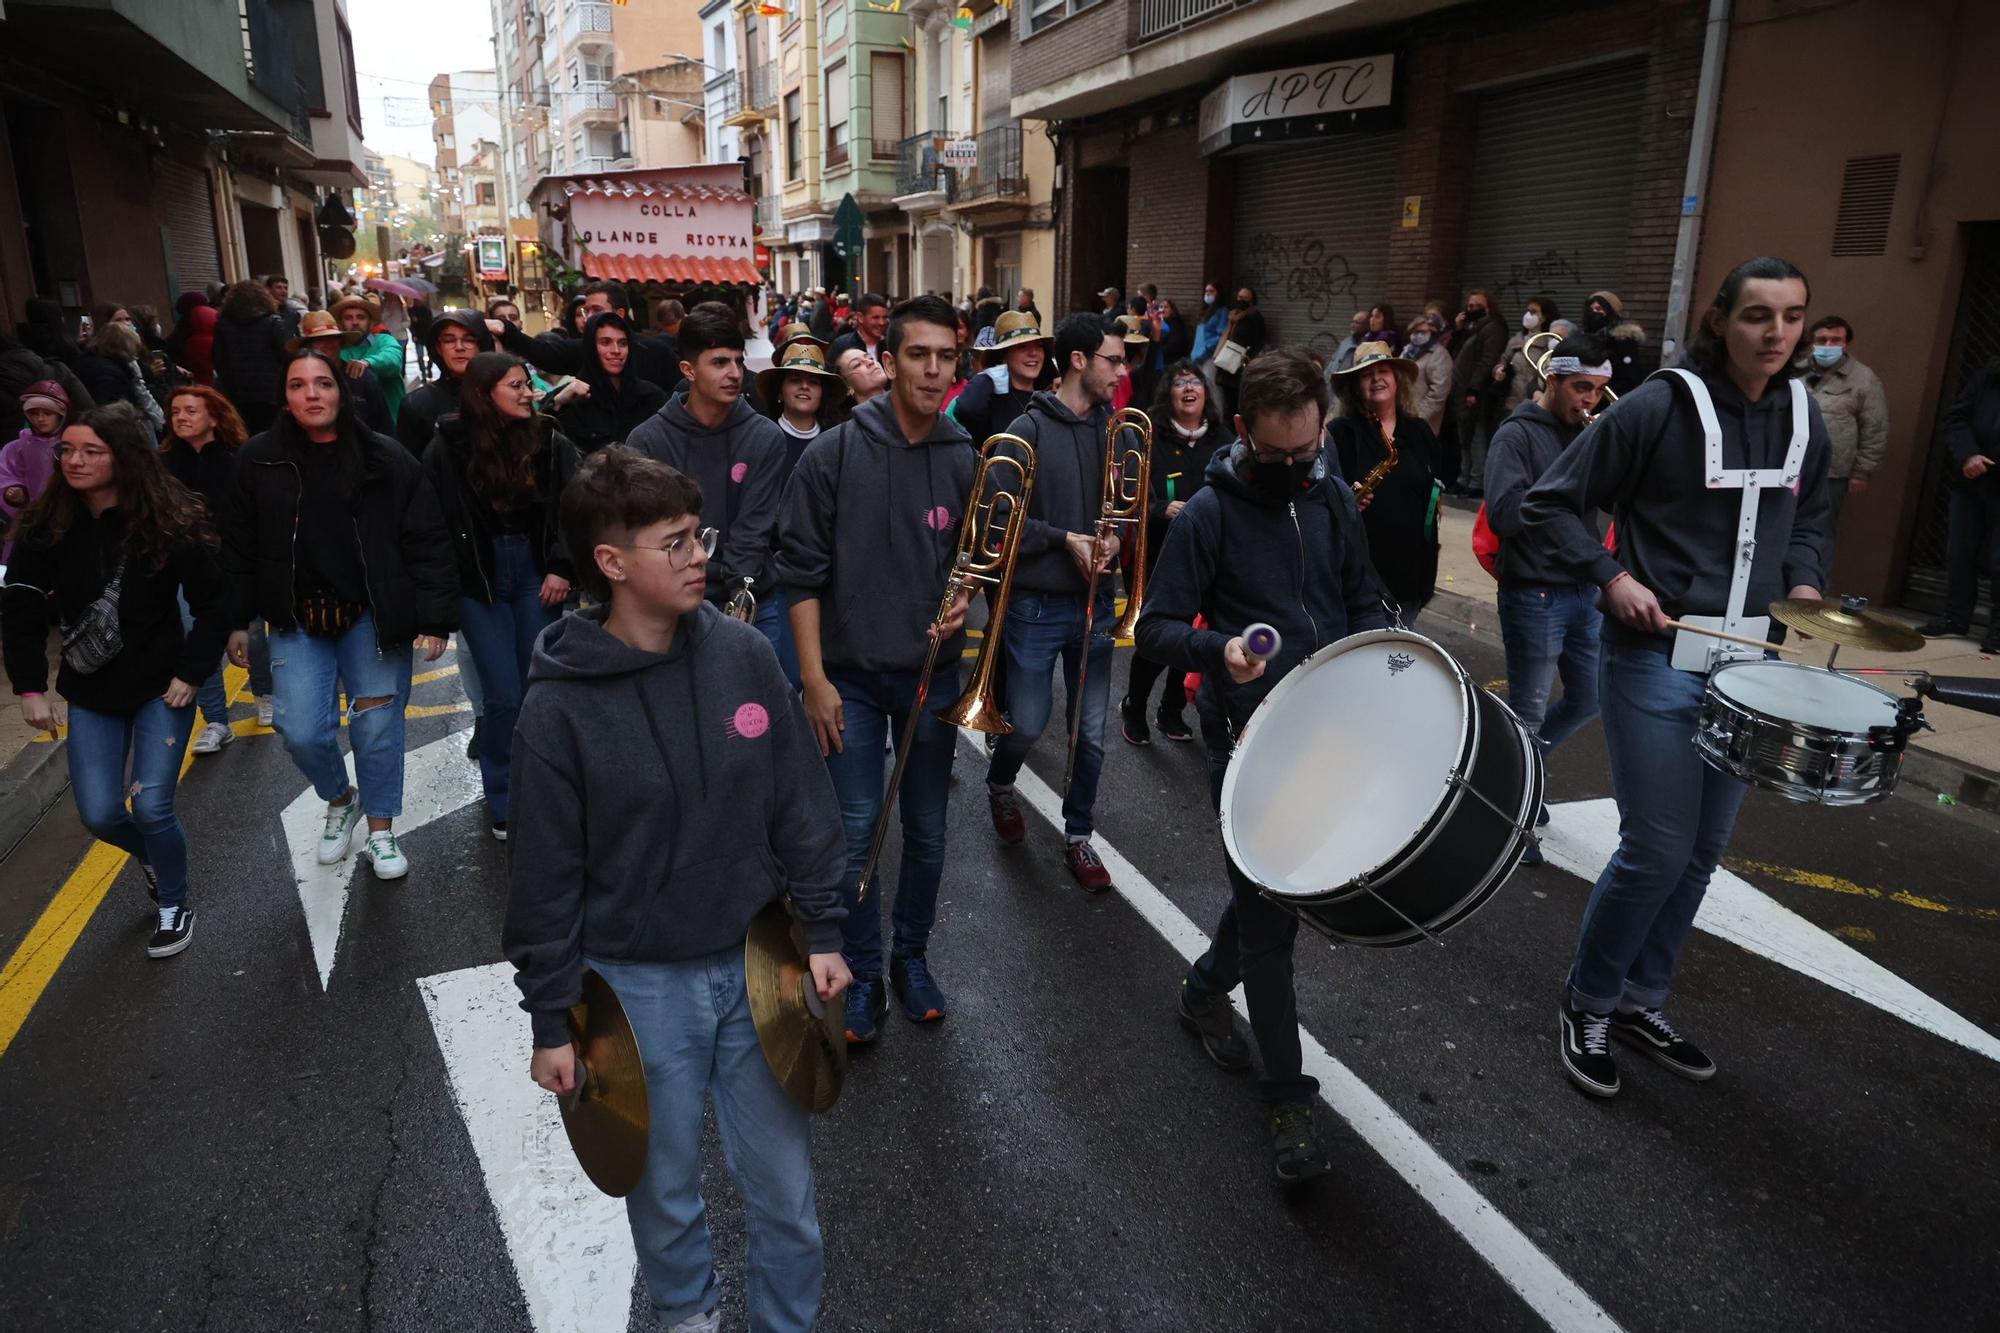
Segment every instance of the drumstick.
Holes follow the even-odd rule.
[[[1794,654],[1801,652],[1800,648],[1723,632],[1674,620],[1666,620],[1667,627],[1705,636],[1780,653]]]
[[[1267,661],[1276,656],[1281,647],[1281,635],[1269,624],[1259,622],[1246,627],[1243,633],[1246,654],[1252,661]]]

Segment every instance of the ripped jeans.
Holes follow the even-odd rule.
[[[350,704],[347,712],[355,778],[364,815],[389,820],[401,814],[403,804],[405,713],[412,676],[412,650],[406,643],[383,651],[376,645],[373,615],[365,615],[338,637],[317,637],[298,630],[269,630],[275,728],[294,762],[324,801],[338,800],[349,788],[348,769],[339,745],[341,716],[336,692],[344,690]],[[385,701],[362,707],[354,701],[374,699]]]
[[[175,809],[176,784],[193,723],[194,705],[172,708],[156,696],[128,715],[94,712],[71,702],[66,750],[73,794],[82,823],[97,838],[152,866],[158,879],[160,905],[181,906],[187,897],[187,850],[185,834]],[[124,781],[130,756],[131,784]]]

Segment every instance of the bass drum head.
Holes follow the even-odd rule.
[[[1259,705],[1238,740],[1224,780],[1219,814],[1226,853],[1249,879],[1277,897],[1315,897],[1377,871],[1401,855],[1415,841],[1446,797],[1467,746],[1469,688],[1454,661],[1430,640],[1400,630],[1377,630],[1351,636],[1316,652],[1288,674]]]

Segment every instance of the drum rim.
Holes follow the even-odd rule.
[[[1353,633],[1320,648],[1301,661],[1260,702],[1233,743],[1219,801],[1218,820],[1226,857],[1232,865],[1259,889],[1280,902],[1322,900],[1326,893],[1365,881],[1373,882],[1398,869],[1430,845],[1464,794],[1452,776],[1463,773],[1479,738],[1479,721],[1472,693],[1477,687],[1462,664],[1439,643],[1409,629],[1386,627]],[[1443,776],[1436,801],[1401,845],[1379,864],[1363,869],[1342,885],[1315,890],[1312,897],[1278,890],[1245,869],[1237,854],[1237,843],[1230,811],[1238,775],[1237,758],[1266,716],[1269,706],[1293,688],[1321,662],[1369,644],[1385,641],[1415,642],[1433,650],[1454,673],[1461,693],[1462,713],[1457,755],[1449,772]]]
[[[1884,688],[1833,669],[1800,662],[1791,662],[1764,658],[1738,660],[1723,663],[1712,670],[1704,683],[1704,691],[1718,696],[1739,707],[1762,716],[1777,717],[1724,692],[1716,683],[1728,671],[1743,667],[1778,668],[1833,677],[1845,683],[1877,694],[1899,708],[1903,698]],[[1804,723],[1799,725],[1814,726],[1819,724]]]
[[[1703,725],[1711,711],[1727,712],[1757,725],[1779,727],[1810,738],[1844,745],[1851,744],[1877,750],[1880,746],[1868,739],[1873,728],[1858,731],[1840,729],[1792,719],[1757,708],[1714,687],[1713,675],[1736,665],[1755,665],[1755,663],[1732,663],[1716,669],[1705,688],[1702,706],[1695,737],[1698,745],[1704,730]],[[1900,698],[1865,682],[1854,682],[1883,695],[1900,706]],[[1805,664],[1769,663],[1768,665],[1795,666]]]

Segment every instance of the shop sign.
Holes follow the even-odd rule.
[[[1375,56],[1323,62],[1233,77],[1210,92],[1200,104],[1199,149],[1205,155],[1234,146],[1384,127],[1392,123],[1395,57],[1389,53]]]
[[[479,237],[477,241],[477,257],[481,277],[485,279],[504,279],[508,277],[506,253],[506,240],[502,237]]]
[[[957,169],[974,169],[979,165],[977,140],[970,138],[957,138],[941,141],[937,161],[939,166]]]

